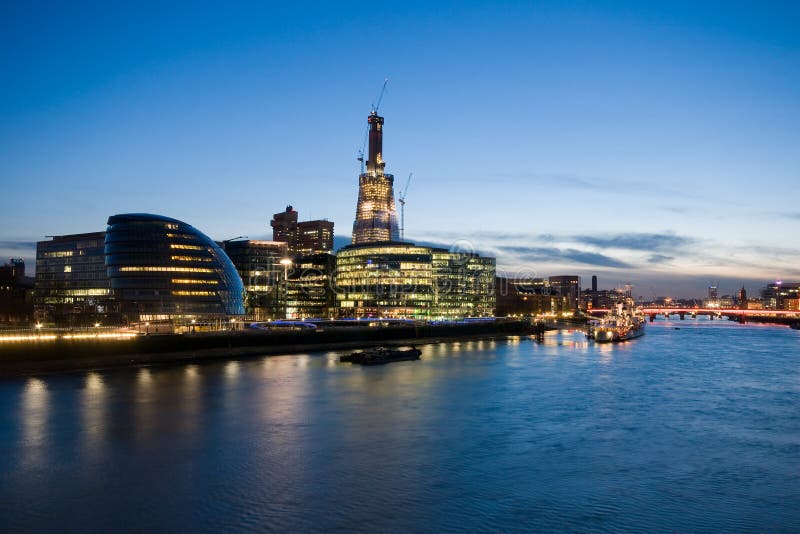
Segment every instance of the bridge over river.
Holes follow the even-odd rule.
[[[700,315],[704,315],[712,319],[724,317],[740,322],[745,322],[749,319],[756,320],[777,319],[781,322],[789,322],[793,320],[800,320],[800,311],[784,310],[767,310],[719,308],[659,307],[645,308],[640,309],[643,313],[649,316],[651,323],[659,315],[666,319],[677,315],[682,321],[688,316],[693,319]],[[587,312],[593,315],[600,315],[608,313],[609,309],[592,309]]]

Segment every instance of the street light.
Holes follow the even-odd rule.
[[[280,260],[280,264],[284,266],[284,319],[288,319],[288,270],[289,266],[294,262],[289,258],[284,258]]]

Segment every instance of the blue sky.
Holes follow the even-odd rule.
[[[366,117],[385,77],[391,79],[380,110],[385,119],[384,158],[400,184],[414,171],[406,211],[406,237],[497,254],[499,269],[514,273],[599,275],[602,288],[632,280],[641,295],[700,295],[711,281],[722,280],[722,292],[732,292],[743,283],[752,291],[768,279],[800,279],[800,148],[800,7],[791,2],[615,2],[189,3],[164,9],[159,3],[40,3],[0,6],[0,185],[0,255],[33,258],[31,243],[46,235],[101,230],[109,214],[151,211],[185,220],[219,240],[236,236],[269,237],[269,216],[292,203],[303,218],[329,218],[340,236],[350,234],[356,204],[358,161]]]

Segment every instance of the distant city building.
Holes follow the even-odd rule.
[[[581,308],[581,280],[579,276],[550,276],[549,283],[551,289],[551,293],[558,296],[566,297],[569,309],[576,311]]]
[[[782,310],[797,310],[799,306],[798,299],[800,299],[800,283],[796,282],[788,282],[779,281],[766,285],[761,291],[762,302],[765,309]]]
[[[310,255],[298,257],[294,260],[289,271],[286,308],[286,317],[290,319],[323,318],[335,318],[335,307],[336,303],[335,294],[331,283],[336,265],[336,255],[325,253],[319,253]]]
[[[113,323],[117,321],[113,314],[117,311],[116,299],[112,293],[110,281],[106,273],[105,258],[105,231],[80,234],[53,236],[51,240],[37,242],[35,283],[34,288],[34,312],[37,321],[63,326],[75,326],[90,325],[100,320],[110,319]]]
[[[711,308],[716,308],[720,307],[720,304],[718,294],[718,289],[717,285],[711,285],[708,289],[708,295],[705,304],[706,307]]]
[[[614,307],[616,303],[626,298],[630,298],[631,292],[631,285],[626,285],[624,290],[615,289],[607,290],[598,290],[598,280],[596,275],[592,275],[592,288],[582,291],[581,305],[587,309],[609,309]]]
[[[583,292],[582,301],[587,309],[612,309],[617,303],[625,299],[625,292],[616,289],[606,290],[599,290],[593,291],[588,289]]]
[[[384,173],[385,164],[382,152],[382,131],[384,118],[379,116],[374,110],[368,117],[369,133],[369,150],[366,171],[359,175],[359,189],[356,216],[353,227],[353,244],[357,245],[381,242],[395,242],[399,240],[399,234],[393,188],[393,175]]]
[[[497,276],[495,285],[496,295],[496,315],[501,317],[518,316],[560,315],[574,312],[569,308],[568,298],[556,295],[550,293],[549,284],[544,284],[545,280],[540,278],[532,279],[517,279]]]
[[[744,286],[738,291],[737,300],[737,304],[740,309],[748,309],[748,301],[747,294],[746,290]]]
[[[280,262],[288,256],[288,243],[277,241],[249,240],[223,242],[224,250],[234,265],[241,278],[245,292],[245,312],[255,320],[259,321],[283,318],[285,309],[285,293],[282,288],[284,272],[284,267]]]
[[[242,282],[233,264],[224,251],[209,237],[186,223],[165,216],[146,214],[122,214],[109,217],[105,240],[105,264],[110,286],[119,302],[120,310],[129,323],[145,323],[155,321],[166,321],[175,326],[197,328],[201,323],[217,328],[228,321],[244,314],[244,290]]]
[[[274,214],[270,224],[273,230],[273,241],[284,242],[288,244],[288,254],[293,257],[303,256],[321,253],[330,253],[333,249],[334,223],[326,220],[315,220],[298,222],[298,212],[294,210],[292,206],[288,206],[284,212]]]
[[[730,309],[734,307],[734,295],[724,295],[718,299],[718,307],[725,309]]]
[[[749,297],[746,302],[746,309],[751,310],[759,310],[764,309],[764,305],[762,299],[757,297]]]
[[[33,321],[32,291],[34,283],[32,279],[25,275],[25,262],[20,258],[12,258],[9,262],[0,266],[0,324],[18,325],[20,326],[27,325]]]

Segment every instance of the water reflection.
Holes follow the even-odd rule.
[[[37,378],[29,378],[26,383],[23,391],[20,417],[23,427],[22,437],[23,455],[23,463],[27,465],[39,464],[42,460],[48,437],[48,427],[50,403],[48,388],[44,380]]]
[[[338,352],[98,372],[15,381],[0,391],[15,408],[7,421],[5,454],[0,456],[0,522],[18,531],[58,531],[65,517],[79,517],[85,530],[106,531],[120,524],[134,531],[153,530],[153,525],[198,530],[330,531],[368,525],[376,531],[456,531],[468,524],[487,531],[598,529],[613,531],[799,530],[800,520],[795,495],[800,368],[797,358],[797,331],[697,323],[695,328],[649,327],[645,337],[621,344],[595,344],[574,331],[548,333],[541,345],[526,337],[506,340],[479,340],[423,345],[422,360],[370,367],[338,363]]]
[[[94,457],[102,446],[106,433],[106,415],[109,407],[107,388],[102,376],[96,372],[90,372],[85,377],[84,386],[81,392],[81,413],[83,425],[83,443],[82,450],[88,457]]]

